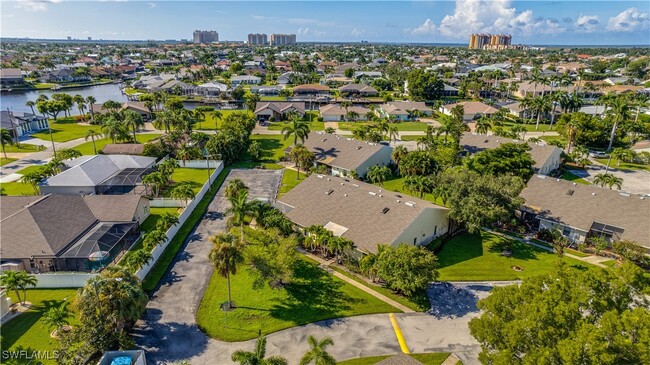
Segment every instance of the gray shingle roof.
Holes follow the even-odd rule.
[[[152,166],[156,159],[153,157],[125,155],[86,155],[64,163],[71,168],[61,173],[47,179],[40,185],[49,186],[95,186],[120,171],[127,168],[144,168]]]
[[[626,239],[634,241],[650,249],[650,198],[632,194],[625,194],[618,191],[589,185],[576,184],[569,181],[536,175],[532,177],[520,195],[525,201],[524,205],[528,210],[538,213],[539,216],[552,221],[560,222],[566,225],[588,232],[593,223],[597,222],[618,227],[625,229],[620,239]]]
[[[276,206],[284,212],[291,221],[300,226],[325,225],[329,222],[334,223],[345,238],[351,239],[359,250],[369,252],[377,252],[377,244],[392,244],[406,228],[426,209],[447,209],[423,200],[382,189],[376,186],[358,181],[336,177],[313,174],[277,200]],[[381,211],[388,207],[386,214]],[[406,202],[416,203],[407,205]]]
[[[315,154],[317,161],[328,165],[350,170],[355,170],[381,149],[390,149],[390,147],[375,143],[371,143],[324,132],[310,132],[303,145]]]

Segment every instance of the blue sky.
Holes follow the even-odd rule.
[[[260,2],[244,1],[231,2],[221,1],[96,1],[37,0],[7,1],[0,2],[1,33],[3,37],[60,38],[125,39],[190,39],[193,29],[218,30],[221,40],[245,40],[248,33],[296,33],[298,41],[358,41],[448,43],[465,43],[471,32],[504,33],[513,34],[513,43],[532,44],[650,45],[650,1],[521,1],[499,0],[401,1],[295,1],[291,2],[271,1]]]

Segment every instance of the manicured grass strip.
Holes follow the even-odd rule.
[[[58,340],[50,337],[51,329],[46,326],[42,318],[47,310],[53,307],[58,307],[65,299],[69,303],[76,294],[76,289],[31,289],[27,291],[27,301],[32,302],[32,307],[26,312],[3,324],[1,329],[2,335],[2,350],[13,351],[25,350],[30,354],[34,351],[41,351],[41,353],[58,349],[59,345]],[[9,364],[9,365],[30,363],[30,360],[23,357],[22,359],[10,359],[3,357],[2,364]],[[55,359],[38,359],[44,364],[55,364]],[[13,292],[7,293],[15,304],[17,300]],[[74,316],[70,318],[71,325],[75,326],[75,321]],[[68,304],[68,309],[72,311],[72,305]]]
[[[311,131],[320,131],[324,130],[324,122],[315,121],[309,122],[307,119],[306,123],[308,123]],[[270,130],[281,130],[290,123],[284,121],[282,122],[276,122],[270,123],[269,127],[267,128]]]
[[[46,149],[43,146],[24,143],[20,143],[20,145],[18,146],[14,144],[5,146],[5,151],[8,153],[30,153],[40,151]]]
[[[57,121],[50,120],[50,126],[52,130],[52,137],[55,142],[64,142],[84,137],[87,130],[92,129],[99,130],[98,126],[78,125],[75,117],[68,117],[66,118],[58,118]],[[35,133],[33,133],[32,136],[46,141],[50,141],[50,134],[47,130]]]
[[[646,170],[650,171],[650,165],[634,164],[635,163],[619,162],[613,158],[610,164],[610,168],[620,169],[621,170]],[[608,162],[608,159],[596,159],[598,162],[606,166]]]
[[[268,334],[284,329],[323,320],[366,314],[400,312],[399,310],[322,270],[317,264],[300,256],[294,268],[294,276],[291,282],[279,288],[272,288],[265,283],[260,287],[254,287],[255,277],[247,266],[242,265],[236,275],[231,276],[232,298],[236,305],[235,310],[224,312],[219,306],[227,301],[226,279],[214,272],[197,313],[197,324],[208,336],[225,341],[241,341],[257,338],[259,333]]]
[[[158,261],[145,278],[142,283],[144,290],[149,291],[154,290],[158,283],[164,275],[179,249],[184,243],[188,236],[199,222],[203,214],[206,210],[210,202],[227,176],[231,169],[227,167],[220,173],[213,183],[210,189],[196,207],[171,241],[160,257]]]
[[[417,293],[411,298],[395,293],[390,289],[383,286],[370,284],[356,275],[335,266],[329,266],[334,270],[348,277],[389,298],[415,311],[422,312],[430,309],[431,305],[424,291]]]
[[[536,275],[547,274],[555,270],[557,258],[555,254],[537,247],[514,240],[512,240],[512,257],[502,256],[503,246],[509,239],[498,235],[482,231],[480,234],[462,234],[448,241],[438,255],[440,265],[439,274],[439,281],[472,281],[495,280],[516,280]],[[568,257],[563,257],[564,262],[574,269],[583,270],[598,270],[596,266]],[[521,267],[524,271],[514,271],[513,266]]]
[[[0,157],[0,166],[4,166],[4,165],[8,164],[17,160],[16,158],[8,158]]]
[[[91,139],[87,139],[89,141],[72,148],[79,151],[83,155],[93,155],[94,153],[93,144]],[[146,143],[161,136],[163,134],[136,134],[137,141],[142,144]],[[98,152],[104,148],[107,144],[111,144],[112,140],[108,138],[100,138],[95,140],[95,145]],[[96,127],[97,131],[99,132],[99,127]],[[132,136],[132,133],[129,134]]]
[[[297,178],[298,172],[297,170],[285,169],[283,173],[282,184],[277,195],[281,196],[288,192],[296,186],[306,178],[305,173],[301,171],[299,175],[299,179]]]
[[[14,182],[0,183],[0,195],[14,196],[31,195],[36,195],[32,187],[28,184],[24,184],[18,181]]]
[[[33,165],[24,168],[20,170],[16,171],[16,173],[24,175],[35,171],[38,171],[44,167],[44,165]]]
[[[410,192],[404,189],[403,186],[405,180],[405,176],[400,178],[394,178],[383,183],[382,189],[388,190],[399,193],[416,197],[425,200],[430,201],[437,205],[444,206],[443,202],[441,198],[435,198],[432,193],[427,193],[421,198],[418,193],[414,192]]]
[[[564,171],[560,177],[562,179],[570,181],[581,184],[590,185],[590,183],[586,180],[580,177],[569,171]]]
[[[293,138],[284,139],[284,136],[280,135],[252,135],[250,138],[251,141],[258,141],[260,144],[263,152],[262,157],[263,162],[278,162],[285,154],[284,150],[293,145]],[[251,159],[247,152],[245,157],[246,161]]]
[[[212,112],[205,112],[206,115],[205,119],[195,125],[195,129],[200,130],[213,130],[219,128],[221,124],[221,121],[231,114],[237,112],[248,112],[247,110],[243,109],[237,109],[233,110],[218,110],[221,112],[222,116],[220,120],[214,118]],[[251,116],[253,114],[249,112]]]
[[[192,188],[195,193],[198,193],[207,180],[208,178],[208,169],[183,168],[183,161],[178,161],[181,167],[176,169],[175,170],[171,177],[173,184],[166,189],[161,195],[168,197],[171,191],[176,186],[180,184],[189,184]],[[210,173],[214,172],[214,167],[210,168]]]
[[[426,131],[428,124],[424,122],[391,122],[388,124],[392,127],[397,127],[397,131]],[[360,121],[358,122],[339,122],[339,129],[353,131],[364,125],[374,125],[377,123],[364,121]]]
[[[615,260],[607,260],[600,263],[611,268],[615,267],[617,263],[617,261]]]
[[[425,365],[440,365],[449,357],[450,353],[422,353],[418,354],[411,354],[407,355]],[[353,359],[337,362],[338,365],[372,365],[377,363],[387,358],[394,356],[395,355],[384,355],[380,356],[366,357]]]

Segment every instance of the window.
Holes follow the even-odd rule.
[[[563,229],[562,233],[563,235],[568,237],[570,235],[571,231],[571,227],[567,226],[564,226]]]

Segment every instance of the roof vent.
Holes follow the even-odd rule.
[[[573,186],[577,186],[577,182],[576,184],[574,181]]]
[[[417,203],[410,201],[408,201],[404,204],[410,207],[414,207],[416,204]]]
[[[396,194],[396,197],[401,198],[402,198],[402,195],[398,194]]]
[[[322,142],[326,142],[327,140],[327,138],[323,139],[322,138]]]
[[[401,203],[401,200],[396,200],[397,203]]]
[[[383,214],[386,214],[390,209],[391,208],[385,207],[381,210],[382,215]]]
[[[566,192],[567,193],[565,194],[570,196],[574,194],[574,190],[569,190]]]
[[[324,194],[328,195],[331,195],[334,191],[335,190],[331,189],[329,190]]]
[[[370,191],[368,193],[373,196],[376,196],[377,194],[377,193]]]
[[[356,150],[360,150],[362,147],[363,146],[357,146]]]
[[[324,179],[324,175],[319,175],[321,174],[317,175],[317,177],[322,179],[323,177]]]
[[[343,182],[341,182],[340,185],[342,185],[342,186],[346,184]]]
[[[347,197],[348,196],[347,192],[345,195],[344,193],[344,197]]]
[[[632,196],[628,193],[622,192],[620,193],[619,194],[619,195],[627,197],[628,197]]]
[[[353,182],[352,186],[357,187],[359,187],[359,185],[354,183]]]
[[[558,182],[561,180],[559,178],[555,180]]]
[[[596,196],[596,193],[594,192],[592,192],[592,196]]]
[[[485,138],[484,143],[489,143],[489,141],[490,140],[486,139]]]

